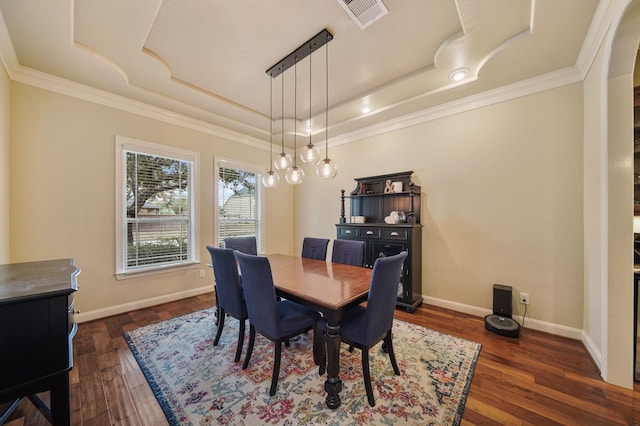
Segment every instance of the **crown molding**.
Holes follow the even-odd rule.
[[[330,138],[331,145],[335,146],[397,130],[461,113],[511,100],[582,81],[581,74],[577,67],[571,66],[560,70],[480,93],[400,117],[382,122],[357,131]]]
[[[383,122],[352,132],[329,138],[329,144],[333,146],[347,143],[468,111],[582,81],[589,69],[607,32],[621,9],[625,9],[630,0],[601,0],[599,4],[580,52],[576,65],[474,95]],[[268,151],[269,145],[265,141],[248,135],[141,102],[73,82],[19,65],[1,10],[0,12],[0,57],[11,80],[19,82],[91,102],[204,133]]]
[[[157,120],[248,145],[252,147],[268,150],[268,144],[256,138],[161,108],[77,83],[16,64],[9,73],[11,80],[94,103]],[[479,108],[507,101],[524,96],[574,83],[582,80],[581,72],[575,67],[568,67],[557,71],[467,97],[373,125],[356,131],[343,134],[329,139],[330,145],[334,146],[381,134]]]
[[[408,115],[376,124],[360,130],[340,135],[330,139],[330,144],[334,146],[377,135],[479,108],[511,100],[520,97],[578,82],[583,81],[590,68],[611,25],[621,16],[621,12],[628,6],[630,0],[600,0],[575,65],[553,72],[518,82],[430,108]]]
[[[108,92],[77,83],[29,68],[18,65],[10,74],[11,79],[15,81],[47,90],[138,115],[219,137],[231,141],[245,144],[255,148],[268,150],[268,146],[262,140],[209,123],[164,109]]]
[[[0,12],[0,58],[9,77],[12,81],[18,82],[116,109],[208,134],[268,151],[268,145],[262,140],[222,127],[167,110],[111,93],[67,80],[20,65],[18,61],[1,9]]]

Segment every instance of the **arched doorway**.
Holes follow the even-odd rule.
[[[606,69],[603,73],[603,86],[606,90],[606,103],[603,114],[603,121],[606,125],[603,133],[606,157],[606,194],[605,227],[607,237],[605,241],[606,273],[602,286],[601,300],[603,341],[602,352],[602,375],[607,382],[628,388],[633,388],[633,300],[633,277],[632,273],[633,257],[633,164],[633,75],[640,34],[640,0],[617,2],[622,7],[619,18],[611,28],[604,47],[608,52],[603,63]]]

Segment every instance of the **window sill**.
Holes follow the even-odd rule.
[[[200,266],[200,262],[193,262],[193,263],[171,266],[155,267],[153,268],[127,272],[117,272],[115,276],[117,280],[124,280],[143,277],[150,276],[172,272],[187,270],[196,269]]]

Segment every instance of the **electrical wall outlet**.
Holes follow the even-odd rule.
[[[520,302],[523,304],[529,304],[529,293],[525,293],[521,292],[520,295]]]
[[[199,270],[199,276],[200,278],[204,278],[205,276],[205,271],[203,270]]]

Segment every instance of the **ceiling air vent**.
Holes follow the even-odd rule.
[[[381,0],[337,0],[340,5],[345,9],[348,14],[362,30],[374,22],[379,18],[387,14],[388,10],[387,9]]]

